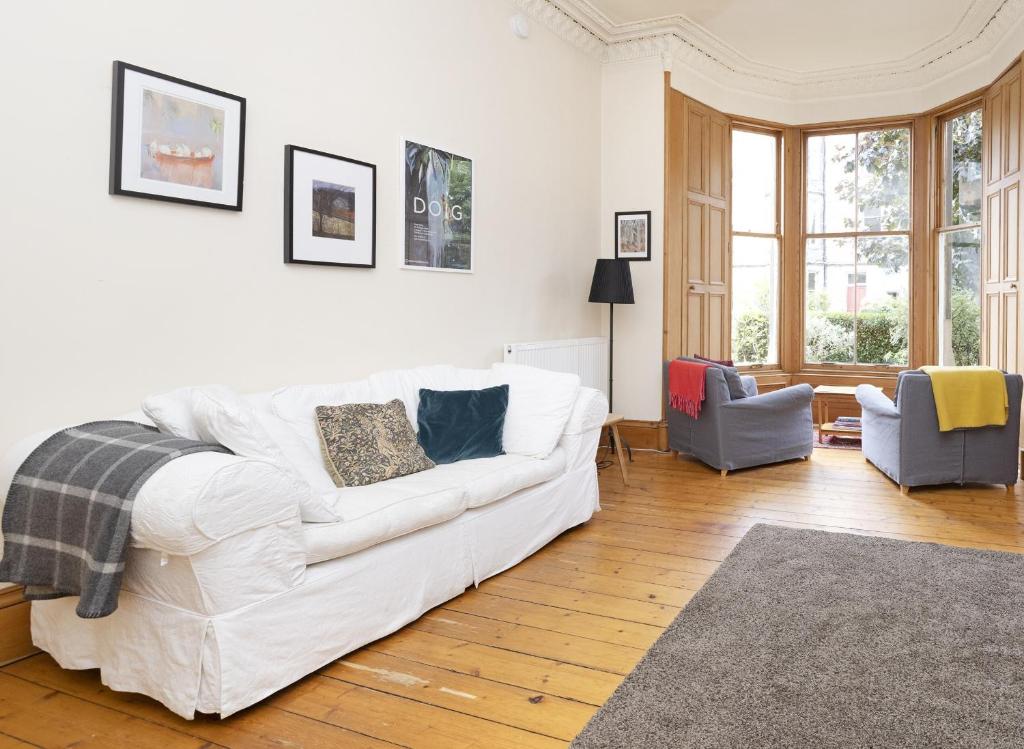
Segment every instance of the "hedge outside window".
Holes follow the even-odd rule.
[[[804,360],[809,363],[822,363],[906,366],[909,360],[909,258],[911,216],[910,201],[911,144],[909,127],[889,128],[809,136],[806,140],[805,305]]]

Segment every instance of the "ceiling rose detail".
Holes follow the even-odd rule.
[[[659,56],[671,61],[674,68],[693,70],[729,89],[791,102],[801,102],[920,89],[986,58],[1024,18],[1024,0],[970,0],[952,31],[901,60],[880,64],[861,65],[804,72],[758,63],[685,16],[678,15],[628,23],[615,23],[589,0],[513,0],[518,5],[557,34],[605,63]]]

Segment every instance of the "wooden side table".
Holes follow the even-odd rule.
[[[844,403],[852,401],[851,405],[856,405],[855,394],[857,388],[850,386],[842,386],[820,385],[814,388],[817,415],[816,422],[819,434],[819,443],[823,443],[825,435],[830,435],[860,438],[861,429],[837,429],[829,419],[828,409],[830,401],[838,401]]]
[[[628,477],[626,463],[627,461],[622,441],[619,435],[618,424],[624,421],[624,416],[610,413],[606,418],[602,428],[609,428],[612,445],[618,461],[624,485],[628,486]]]

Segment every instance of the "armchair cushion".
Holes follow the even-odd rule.
[[[729,391],[730,398],[734,400],[743,399],[748,397],[748,393],[739,373],[735,366],[728,366],[711,359],[688,357],[679,357],[685,360],[697,362],[722,371],[724,377]]]
[[[872,385],[862,384],[857,386],[855,393],[856,399],[862,410],[876,416],[893,418],[898,419],[900,415],[893,401],[888,398],[881,389]]]

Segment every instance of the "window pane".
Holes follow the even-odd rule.
[[[979,223],[981,219],[982,189],[981,179],[982,169],[982,113],[980,109],[959,116],[946,121],[944,131],[943,225],[948,226],[969,223]]]
[[[854,319],[858,298],[858,283],[851,284],[851,274],[856,274],[854,240],[850,238],[835,239],[808,239],[806,246],[806,299],[805,361],[820,363],[854,363]]]
[[[736,236],[733,241],[733,259],[732,358],[738,364],[778,364],[778,308],[779,249],[777,239]]]
[[[895,231],[908,230],[910,222],[910,132],[908,128],[885,129],[858,133],[856,179],[852,173],[847,172],[836,188],[843,194],[856,194],[859,231]]]
[[[968,366],[980,364],[981,322],[980,250],[981,240],[981,231],[979,227],[944,233],[940,235],[940,361],[942,365]]]
[[[807,171],[806,197],[807,217],[807,233],[835,233],[855,230],[855,210],[854,177],[856,169],[857,134],[838,134],[822,136],[812,136],[807,139],[806,167]]]
[[[776,136],[734,129],[732,136],[732,231],[774,234],[776,230],[776,181],[777,141]]]
[[[887,236],[883,237],[860,237],[856,240],[857,254],[857,284],[853,292],[856,315],[855,335],[857,363],[866,364],[908,365],[909,287],[909,238],[905,236]]]

